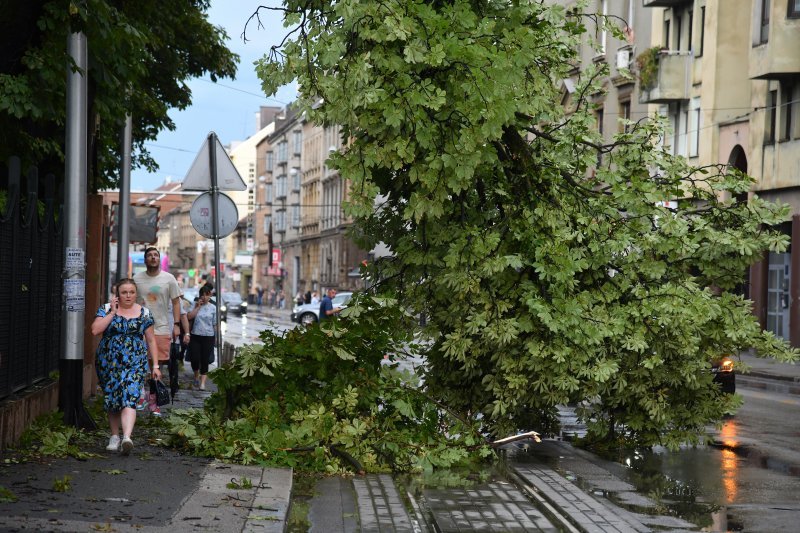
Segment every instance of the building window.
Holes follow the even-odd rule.
[[[619,112],[621,121],[619,127],[619,132],[630,132],[631,126],[627,123],[631,118],[631,104],[629,100],[627,101],[621,101],[619,104]]]
[[[302,151],[302,145],[303,139],[301,130],[293,131],[293,136],[292,143],[295,156],[296,155],[300,155]]]
[[[663,35],[664,42],[663,44],[665,49],[670,50],[670,20],[666,19],[668,20],[664,20],[663,26],[663,30],[664,36]]]
[[[675,50],[680,51],[682,43],[681,41],[682,33],[682,17],[679,15],[675,15]]]
[[[788,0],[788,9],[787,18],[800,18],[800,0]]]
[[[274,167],[274,152],[270,151],[266,153],[266,163],[265,161],[267,171],[272,171]]]
[[[701,123],[700,97],[694,97],[691,102],[691,109],[689,115],[690,122],[688,139],[689,145],[689,157],[697,157],[699,153],[699,140],[700,136],[699,132],[702,126]]]
[[[686,157],[687,155],[687,142],[688,124],[689,110],[680,103],[678,103],[672,116],[672,121],[674,125],[674,133],[673,154],[676,155]]]
[[[689,10],[688,13],[687,36],[687,50],[692,51],[693,49],[693,10]]]
[[[277,147],[277,163],[285,163],[288,159],[288,142],[284,140],[279,143]]]
[[[761,8],[760,25],[760,43],[763,44],[768,42],[770,19],[771,0],[762,0]]]
[[[270,228],[269,227],[271,223],[271,215],[266,215],[263,220],[263,232],[265,235],[269,235]]]
[[[301,174],[298,168],[293,168],[291,173],[292,179],[292,191],[299,191],[301,187]]]
[[[705,10],[706,10],[705,6],[702,6],[700,16],[700,40],[697,55],[699,57],[703,55],[704,46],[705,28]]]
[[[777,93],[776,89],[768,92],[767,105],[765,111],[766,115],[765,132],[764,144],[772,144],[775,142],[776,130],[777,102]]]
[[[300,205],[291,205],[290,217],[291,221],[291,226],[296,228],[300,226]]]
[[[265,186],[265,201],[270,204],[273,200],[273,184],[268,182]]]
[[[800,83],[782,83],[781,88],[781,140],[789,140],[800,137],[798,130],[798,123],[800,119],[798,111],[800,110]]]

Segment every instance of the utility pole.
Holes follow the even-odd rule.
[[[216,296],[215,300],[216,310],[216,329],[217,333],[215,340],[218,361],[221,365],[222,349],[221,310],[221,304],[222,294],[220,281],[221,277],[220,264],[220,254],[219,241],[220,237],[219,216],[219,194],[216,152],[215,148],[218,142],[215,132],[210,132],[208,137],[209,149],[210,180],[211,182],[211,208],[212,228],[214,243],[214,261],[216,277],[215,282],[215,286]]]
[[[129,253],[129,245],[130,237],[129,233],[130,195],[131,165],[132,137],[132,116],[127,114],[124,128],[122,134],[122,159],[120,173],[119,200],[117,222],[117,260],[116,281],[127,277],[127,272]]]
[[[66,164],[66,182],[64,220],[65,258],[62,275],[64,286],[64,302],[61,346],[59,402],[64,422],[85,429],[95,429],[97,426],[83,406],[83,364],[85,316],[85,283],[86,263],[85,259],[87,176],[87,93],[88,49],[86,37],[82,32],[69,33],[67,47],[69,56],[78,68],[74,71],[71,63],[67,69]]]

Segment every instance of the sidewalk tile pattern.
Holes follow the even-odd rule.
[[[433,515],[439,530],[443,532],[478,531],[495,532],[527,532],[558,531],[557,527],[552,524],[515,485],[505,482],[495,481],[472,488],[453,488],[429,490],[424,491],[425,500]]]
[[[377,475],[373,474],[352,481],[356,496],[362,533],[410,533],[414,531],[410,517],[401,499],[398,491],[390,475],[384,474]]]
[[[580,488],[551,469],[527,464],[513,465],[516,472],[523,480],[539,491],[542,496],[585,531],[618,533],[635,533],[639,531],[650,531],[648,527],[640,523],[631,524],[621,518],[611,509],[585,493]]]
[[[317,482],[314,489],[314,495],[310,502],[308,513],[309,533],[356,533],[358,529],[358,522],[355,495],[352,484],[349,478],[339,477],[325,477]]]

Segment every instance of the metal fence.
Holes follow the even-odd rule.
[[[23,176],[19,159],[13,156],[6,164],[0,163],[0,400],[28,387],[45,378],[59,367],[60,352],[62,303],[61,276],[64,254],[61,208],[56,199],[55,178],[51,173],[40,179],[38,168],[30,167]]]

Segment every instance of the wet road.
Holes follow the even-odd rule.
[[[657,449],[627,459],[631,467],[632,480],[638,488],[659,500],[672,511],[702,527],[704,531],[736,531],[757,532],[800,531],[800,443],[798,437],[800,414],[800,397],[769,392],[749,390],[740,387],[738,392],[744,397],[744,404],[736,416],[726,421],[720,431],[714,433],[715,445],[683,449],[677,452]]]

